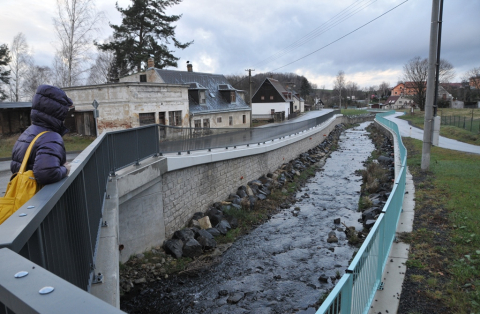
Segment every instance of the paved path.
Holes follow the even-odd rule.
[[[402,137],[411,137],[419,140],[423,140],[423,130],[413,126],[409,125],[408,121],[401,119],[396,117],[403,115],[403,113],[396,113],[396,114],[384,117],[387,119],[396,123],[398,126]],[[461,142],[441,136],[440,135],[439,142],[439,147],[449,149],[471,153],[480,154],[480,146],[473,145]]]

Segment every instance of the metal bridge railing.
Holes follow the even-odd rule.
[[[388,112],[377,114],[376,120],[380,123],[394,131],[398,143],[401,163],[400,172],[396,179],[391,193],[381,213],[366,239],[352,261],[346,272],[326,299],[316,313],[321,314],[325,313],[332,314],[368,313],[372,301],[376,291],[381,283],[382,275],[395,235],[404,199],[406,179],[406,164],[407,152],[402,140],[397,125],[383,117],[395,113],[395,111]]]
[[[341,111],[335,111],[322,116],[304,121],[263,128],[249,129],[211,129],[179,128],[160,125],[154,125],[103,134],[98,138],[74,160],[72,171],[68,177],[61,181],[46,186],[0,226],[0,248],[6,248],[39,265],[54,274],[83,290],[89,291],[93,280],[104,205],[109,175],[114,175],[117,170],[139,162],[146,158],[164,153],[172,153],[257,143],[267,141],[303,131],[326,121]],[[7,310],[3,304],[10,294],[2,287],[0,282],[0,313],[12,313],[15,309]]]

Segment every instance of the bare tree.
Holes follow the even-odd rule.
[[[31,56],[29,52],[29,48],[24,34],[20,32],[14,38],[11,46],[10,53],[11,59],[9,63],[9,67],[11,72],[10,83],[10,89],[11,101],[17,102],[22,99],[22,85],[24,80],[27,75],[30,62],[31,62]]]
[[[473,68],[465,73],[462,79],[464,81],[468,82],[469,86],[475,89],[480,90],[480,67],[475,67],[477,68]]]
[[[339,103],[339,107],[341,110],[342,96],[342,89],[346,88],[345,87],[345,75],[344,71],[340,70],[338,73],[334,82],[334,89],[337,90],[339,97],[340,105]],[[346,109],[346,105],[345,103],[345,107]]]
[[[6,44],[2,44],[1,46],[0,44],[0,102],[1,102],[8,97],[7,96],[3,87],[6,85],[8,86],[10,78],[10,70],[7,70],[6,67],[9,64],[10,60],[10,55],[8,47]]]
[[[389,96],[390,84],[387,82],[383,81],[379,86],[379,94],[382,96],[380,97],[385,97]]]
[[[27,99],[31,99],[35,94],[36,90],[39,85],[45,84],[49,84],[49,85],[53,84],[52,77],[52,70],[48,67],[35,65],[32,63],[29,67],[29,73],[25,78],[23,83],[23,87],[24,95]]]
[[[359,87],[355,82],[349,81],[346,85],[347,96],[349,96],[352,101],[354,97],[351,96],[355,96],[356,92],[359,88]]]
[[[94,85],[99,84],[103,84],[111,81],[111,75],[112,69],[114,65],[115,57],[114,51],[110,50],[103,51],[99,49],[95,62],[90,69],[89,78],[88,76],[87,84]]]
[[[57,0],[57,17],[53,19],[54,24],[59,41],[56,60],[54,61],[55,75],[62,75],[55,80],[64,83],[59,86],[71,86],[77,83],[81,80],[81,76],[89,69],[86,64],[90,57],[89,52],[95,39],[94,35],[99,32],[100,26],[104,19],[104,13],[96,11],[94,0]]]
[[[425,109],[426,87],[426,82],[428,74],[428,58],[422,59],[418,56],[412,59],[406,64],[404,66],[403,79],[406,85],[405,88],[407,91],[411,91],[413,95],[412,98],[419,106],[422,111]],[[439,69],[439,81],[442,83],[450,81],[455,75],[452,64],[445,60],[441,59]]]

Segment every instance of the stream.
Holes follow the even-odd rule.
[[[122,309],[130,313],[294,313],[313,307],[326,291],[334,286],[338,278],[343,275],[356,248],[347,244],[343,224],[334,224],[334,219],[338,218],[348,226],[355,226],[356,230],[363,230],[362,224],[358,220],[362,216],[357,210],[362,180],[354,171],[364,168],[364,163],[375,148],[365,129],[372,122],[365,122],[354,128],[345,130],[340,137],[337,150],[332,153],[321,170],[316,173],[296,195],[296,204],[273,215],[270,220],[238,239],[224,254],[221,262],[200,273],[198,277],[172,277],[167,280],[151,284],[136,296],[126,301],[122,301]],[[334,230],[339,243],[327,243],[328,234]],[[322,274],[328,277],[327,282],[322,282],[318,279]]]

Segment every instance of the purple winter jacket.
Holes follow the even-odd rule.
[[[63,124],[70,106],[74,103],[68,98],[64,91],[56,87],[47,85],[40,85],[37,89],[32,101],[31,119],[32,123],[20,136],[14,146],[12,153],[11,172],[15,173],[19,171],[22,162],[27,149],[32,140],[40,133],[44,131],[49,131],[38,138],[33,147],[27,166],[27,170],[33,170],[37,182],[44,185],[59,181],[67,176],[67,169],[63,166],[66,161],[66,153],[62,137],[68,130]]]

